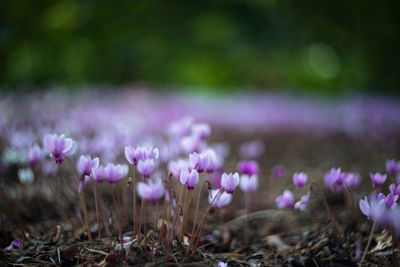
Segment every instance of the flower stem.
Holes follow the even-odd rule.
[[[359,264],[361,267],[368,251],[372,238],[374,230],[376,225],[376,221],[374,221],[370,234],[367,244],[362,257],[360,262]]]
[[[184,201],[183,216],[181,227],[180,238],[181,243],[183,241],[184,229],[185,222],[187,210],[188,207],[187,203],[189,192],[189,191],[190,190],[186,189],[185,197]]]
[[[136,196],[136,168],[137,167],[133,166],[133,177],[132,186],[133,210],[133,239],[137,233],[137,213]]]
[[[79,191],[79,195],[84,215],[84,220],[86,227],[89,241],[91,245],[92,248],[93,246],[93,241],[92,236],[90,230],[89,223],[88,214],[85,196],[83,191],[82,189],[80,193]],[[77,185],[79,185],[79,176],[69,157],[67,157],[65,156],[69,165],[69,166],[74,174],[75,176]]]
[[[98,199],[97,195],[97,191],[95,187],[95,181],[93,181],[93,191],[95,203],[96,217],[98,229],[98,238],[101,243],[101,226],[99,216]]]

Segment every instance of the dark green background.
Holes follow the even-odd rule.
[[[318,92],[341,93],[352,91],[372,91],[396,93],[400,83],[399,68],[399,1],[317,1],[313,0],[197,1],[160,1],[150,0],[138,1],[130,0],[102,1],[2,0],[0,4],[0,82],[2,89],[29,87],[44,88],[60,84],[71,86],[90,84],[122,85],[132,82],[142,82],[155,86],[169,85],[194,86],[199,90],[210,88],[222,90],[240,90],[251,87],[263,90],[275,90],[281,88]]]

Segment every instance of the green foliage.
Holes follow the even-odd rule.
[[[46,0],[8,0],[0,2],[0,85],[12,87],[22,84],[77,84],[94,83],[121,84],[133,81],[142,81],[159,84],[193,85],[197,88],[238,88],[242,87],[277,88],[289,88],[322,92],[344,92],[350,90],[380,90],[393,93],[399,86],[400,77],[396,71],[400,57],[397,48],[399,18],[398,14],[399,6],[398,1],[391,0],[380,3],[373,1],[297,1],[293,0],[217,1],[136,1],[64,0],[60,1]]]

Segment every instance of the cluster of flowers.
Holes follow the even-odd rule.
[[[279,196],[275,199],[276,204],[278,208],[293,208],[297,209],[301,211],[305,211],[308,207],[310,201],[311,191],[309,188],[307,194],[302,196],[299,201],[298,200],[295,204],[294,200],[294,196],[293,193],[289,190],[284,190],[283,194]],[[294,185],[298,188],[303,188],[306,184],[308,179],[308,175],[306,173],[302,172],[300,173],[294,173],[293,176],[293,181]],[[281,167],[278,168],[281,169]]]
[[[400,193],[399,175],[400,169],[400,161],[392,160],[386,160],[386,172],[396,181],[397,185],[393,183],[389,185],[387,194],[382,192],[382,186],[386,181],[388,177],[386,174],[374,173],[376,174],[370,173],[371,182],[374,189],[370,194],[368,198],[367,196],[360,200],[360,209],[365,216],[376,224],[383,227],[386,226],[391,226],[395,231],[397,235],[400,235],[400,207],[396,206]]]

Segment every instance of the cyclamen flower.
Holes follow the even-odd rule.
[[[379,186],[385,182],[387,177],[387,175],[385,175],[378,173],[372,174],[374,173],[370,173],[370,177],[373,184],[374,189],[375,188]]]
[[[244,174],[250,175],[250,176],[254,174],[258,174],[259,170],[259,167],[257,162],[255,161],[242,161],[238,163],[238,169],[239,173]]]
[[[191,130],[192,137],[193,136],[201,140],[205,140],[211,133],[211,129],[209,125],[205,123],[199,123],[192,125]]]
[[[155,165],[155,161],[152,159],[146,159],[144,160],[139,160],[137,167],[139,173],[141,173],[144,178],[146,178],[150,177],[151,173],[154,169]]]
[[[221,179],[221,186],[225,189],[227,193],[232,194],[234,193],[235,189],[239,184],[240,182],[239,175],[236,171],[234,174],[230,173],[230,174],[223,173]]]
[[[300,188],[304,186],[306,183],[308,178],[307,174],[306,174],[303,172],[299,173],[294,173],[293,177],[293,181],[296,187]]]
[[[285,190],[282,195],[278,196],[275,200],[276,204],[278,208],[292,208],[294,204],[294,198],[292,192],[288,190]]]
[[[324,178],[325,186],[334,192],[339,192],[342,190],[341,184],[340,182],[338,183],[336,182],[340,181],[340,177],[341,173],[341,168],[332,168],[330,171],[325,174]]]
[[[168,169],[172,174],[174,177],[179,178],[182,170],[191,168],[191,163],[187,160],[183,159],[179,159],[175,161],[170,161],[168,164]]]
[[[208,149],[203,152],[206,156],[204,157],[208,158],[208,163],[204,170],[205,171],[208,173],[211,173],[216,171],[217,170],[222,168],[223,164],[223,158],[216,153],[213,149]]]
[[[229,204],[231,202],[232,198],[232,194],[230,194],[224,191],[225,192],[219,193],[221,189],[215,189],[210,191],[209,198],[208,198],[210,205],[212,202],[212,206],[218,209]],[[218,197],[217,195],[218,193]],[[215,201],[214,199],[215,197]]]
[[[224,261],[219,261],[218,266],[219,267],[227,267],[228,266],[227,263],[223,262]]]
[[[400,195],[400,185],[397,186],[397,188],[395,184],[390,184],[389,189],[390,193],[394,195]]]
[[[95,180],[99,183],[103,182],[106,178],[107,179],[108,174],[107,173],[106,167],[100,166],[99,167],[93,168],[92,171],[93,176]]]
[[[189,135],[191,136],[186,136],[181,139],[180,142],[181,147],[184,152],[188,153],[199,152],[203,151],[206,145],[205,141],[195,136]]]
[[[151,179],[147,182],[149,183],[139,182],[137,186],[137,191],[140,196],[141,197],[154,203],[155,203],[164,195],[165,189],[165,188],[160,178],[155,182],[154,183]]]
[[[301,197],[301,199],[295,203],[294,208],[299,210],[301,211],[305,211],[309,206],[311,191],[309,190],[307,194]]]
[[[119,164],[115,164],[109,163],[106,167],[105,169],[107,177],[109,184],[114,184],[116,183],[123,178],[128,174],[128,166],[124,164],[123,165]]]
[[[158,148],[149,148],[137,146],[135,150],[132,146],[126,146],[125,149],[125,156],[129,163],[133,165],[137,165],[140,160],[152,159],[154,160],[158,159],[159,155],[159,151]]]
[[[77,169],[78,171],[81,175],[90,176],[91,171],[93,168],[97,168],[99,165],[99,158],[97,157],[93,159],[92,160],[90,155],[84,156],[86,155],[81,155],[78,161],[77,165]]]
[[[397,203],[396,202],[399,196],[394,194],[390,193],[386,196],[382,193],[379,193],[378,196],[378,200],[384,200],[387,208],[390,209],[394,209],[397,205]]]
[[[23,243],[20,239],[16,239],[12,241],[10,245],[5,248],[4,250],[8,250],[17,249],[23,248]]]
[[[286,170],[284,166],[282,165],[278,165],[274,166],[271,172],[273,178],[278,179],[282,178],[286,174]]]
[[[34,146],[29,149],[28,155],[28,159],[30,166],[34,167],[35,166],[44,158],[44,151],[40,148],[38,144],[35,144]]]
[[[189,135],[193,121],[193,119],[188,117],[185,118],[181,120],[171,124],[168,130],[170,136],[176,138],[181,138],[181,137]]]
[[[255,174],[254,174],[250,176],[246,174],[245,174],[240,177],[240,186],[241,190],[247,194],[249,194],[253,193],[257,190],[258,186],[258,176]]]
[[[357,173],[347,173],[346,181],[346,185],[348,188],[353,190],[353,189],[357,188],[360,183],[360,179],[361,179],[359,174]]]
[[[49,150],[56,163],[62,163],[64,160],[64,156],[70,157],[74,152],[75,150],[75,144],[73,140],[69,138],[65,138],[64,134],[59,136],[56,134],[52,134],[54,135],[47,134],[49,135],[46,135],[44,140],[44,144],[47,150]]]
[[[386,160],[386,165],[385,163],[386,169],[386,171],[391,175],[395,175],[400,172],[400,161],[396,161],[395,159],[390,159],[392,160]]]
[[[185,168],[180,174],[180,181],[182,185],[186,186],[188,190],[193,190],[196,184],[198,183],[199,179],[199,175],[197,171],[195,169],[191,170],[190,174]]]
[[[191,163],[191,167],[195,169],[199,172],[203,172],[208,166],[210,162],[211,158],[210,159],[210,154],[205,152],[201,153],[197,153],[195,152],[189,155],[189,160]]]
[[[384,200],[371,200],[371,202],[368,201],[367,197],[365,197],[364,200],[360,200],[360,209],[364,215],[365,215],[370,219],[379,223],[383,223],[385,221],[386,217],[386,205]]]

